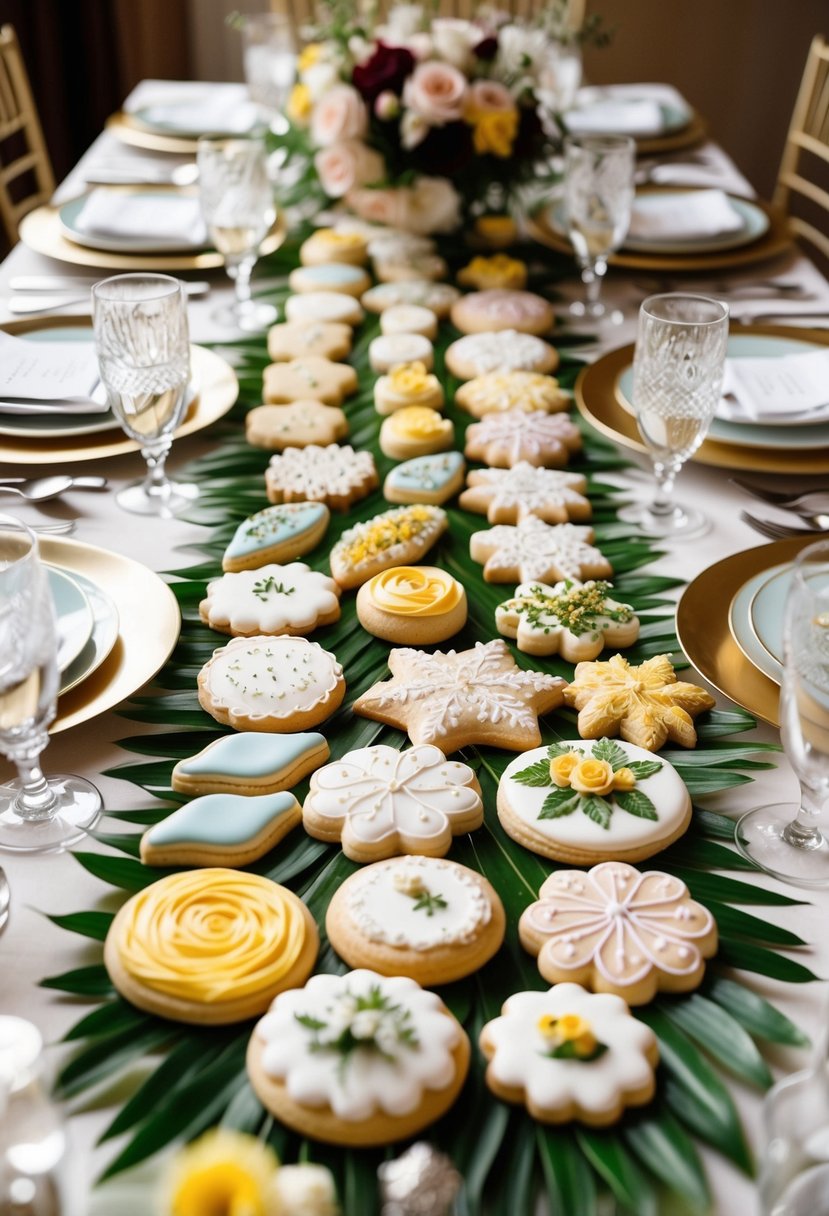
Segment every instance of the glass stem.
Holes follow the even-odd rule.
[[[233,278],[237,308],[239,312],[245,312],[251,304],[251,275],[256,262],[254,257],[244,256],[232,265],[228,264],[228,274]]]
[[[600,297],[603,279],[607,269],[607,262],[600,258],[585,265],[582,271],[582,280],[585,286],[587,310],[591,315],[598,315],[601,311]]]
[[[663,517],[671,515],[676,509],[673,500],[673,491],[676,477],[680,466],[673,462],[654,461],[654,472],[657,485],[656,493],[648,508],[649,512],[653,515]]]
[[[788,844],[797,848],[809,850],[819,848],[823,843],[823,837],[817,826],[817,822],[820,816],[822,799],[809,786],[801,785],[801,804],[795,819],[782,830],[782,838]]]
[[[165,469],[166,460],[169,453],[172,441],[172,437],[166,437],[153,444],[142,448],[141,453],[147,465],[148,471],[144,484],[144,490],[149,497],[156,498],[166,497],[169,493],[170,485]]]
[[[30,821],[42,821],[52,819],[58,804],[57,799],[44,776],[39,763],[40,757],[48,742],[48,736],[45,729],[35,731],[28,739],[9,749],[8,754],[17,766],[22,788],[15,801],[15,811],[21,818]]]

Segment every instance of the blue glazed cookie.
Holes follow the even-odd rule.
[[[248,795],[270,794],[289,789],[328,760],[330,747],[322,734],[314,731],[271,735],[256,732],[241,732],[214,740],[198,753],[177,763],[172,771],[171,786],[178,792],[194,795],[225,793]]]
[[[395,466],[386,477],[383,489],[384,497],[390,502],[406,504],[425,503],[440,505],[459,492],[463,486],[466,467],[463,455],[455,450],[412,458]]]
[[[145,832],[140,844],[141,858],[145,864],[163,866],[183,865],[240,867],[251,863],[270,851],[301,819],[301,809],[294,795],[288,792],[252,797],[235,794],[211,794],[194,799]]]
[[[222,567],[225,572],[236,572],[248,569],[255,569],[267,564],[289,561],[310,551],[318,544],[325,532],[330,518],[330,511],[324,503],[303,501],[281,504],[266,508],[247,518],[238,527],[223,556]]]

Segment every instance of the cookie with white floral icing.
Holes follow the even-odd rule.
[[[531,750],[511,761],[500,779],[497,798],[498,815],[506,832],[527,848],[555,860],[586,866],[602,860],[640,861],[667,847],[685,833],[691,820],[691,802],[687,788],[671,764],[632,744],[602,738],[595,742],[582,740],[561,742]]]
[[[335,656],[317,644],[301,637],[272,637],[234,638],[225,646],[215,651],[198,675],[198,696],[201,706],[218,721],[237,730],[288,733],[316,725],[328,718],[341,704],[345,694],[343,671]]]
[[[496,627],[504,636],[516,639],[518,648],[527,653],[539,655],[559,654],[567,661],[575,664],[596,658],[603,649],[632,646],[639,636],[640,623],[631,606],[612,599],[610,595],[612,588],[608,582],[591,580],[583,584],[576,581],[565,580],[553,585],[528,582],[518,586],[514,596],[496,607],[495,615]]]
[[[220,578],[207,583],[206,598],[199,604],[199,614],[202,621],[212,629],[236,636],[248,637],[258,635],[305,635],[317,628],[334,622],[340,618],[340,587],[333,579],[301,562],[285,564],[268,564],[257,569],[223,574]]]
[[[472,769],[466,764],[448,760],[439,746],[418,745],[402,750],[382,744],[353,751],[315,771],[302,811],[305,830],[316,839],[341,842],[344,853],[354,861],[368,862],[407,853],[441,857],[449,851],[453,835],[466,834],[483,823],[483,806],[480,787]]]
[[[549,333],[554,323],[554,312],[549,302],[539,295],[526,291],[501,287],[470,292],[455,303],[451,311],[452,322],[462,333],[469,334],[512,330],[517,332],[541,336]]]
[[[424,985],[448,983],[479,970],[498,950],[504,938],[505,918],[502,902],[489,882],[478,872],[444,858],[409,855],[378,862],[362,868],[335,890],[326,915],[326,931],[334,949],[351,967],[368,967],[385,975],[406,975]]]
[[[391,470],[384,481],[383,490],[384,496],[389,502],[442,504],[459,492],[464,483],[466,465],[462,455],[457,450],[412,458],[398,464]]]
[[[325,533],[330,519],[330,511],[324,503],[303,501],[283,504],[266,508],[245,519],[238,527],[223,556],[222,566],[225,571],[255,569],[266,564],[288,560],[301,556],[315,548]]]
[[[359,325],[364,319],[364,312],[357,299],[339,292],[329,291],[315,291],[288,296],[284,307],[286,322],[335,322],[353,326]]]
[[[427,337],[413,333],[398,333],[394,334],[381,334],[369,344],[368,356],[371,369],[378,373],[383,374],[402,364],[420,363],[426,371],[431,371],[434,363],[434,355],[432,343]]]
[[[465,455],[495,468],[511,468],[521,462],[544,468],[560,468],[568,463],[571,455],[582,449],[581,433],[566,414],[532,410],[514,409],[488,414],[480,421],[468,427],[465,438]]]
[[[332,575],[343,589],[359,586],[381,571],[400,565],[410,565],[420,560],[448,527],[448,517],[442,509],[425,504],[415,504],[388,510],[345,531],[331,550],[330,560]]]
[[[653,1030],[632,1016],[625,1001],[612,994],[591,994],[575,983],[561,983],[546,992],[518,992],[507,999],[500,1016],[485,1024],[480,1034],[480,1047],[488,1062],[485,1079],[492,1092],[505,1101],[525,1106],[533,1117],[543,1123],[560,1124],[576,1120],[591,1126],[608,1126],[618,1121],[626,1108],[645,1105],[654,1097],[658,1046]]]
[[[318,401],[310,399],[295,401],[286,405],[264,405],[256,407],[249,411],[245,419],[246,441],[252,445],[269,450],[283,450],[287,447],[302,447],[313,443],[323,447],[347,436],[349,429],[345,414],[339,407],[325,405]]]
[[[571,398],[560,386],[555,377],[537,372],[520,371],[497,371],[475,376],[457,389],[455,396],[455,403],[478,419],[494,414],[515,411],[556,413],[567,410],[571,403]]]
[[[304,241],[299,250],[300,261],[303,266],[312,266],[336,263],[361,266],[365,265],[368,259],[368,243],[365,236],[353,231],[347,232],[330,228],[320,228]]]
[[[195,796],[217,793],[261,795],[289,790],[328,759],[330,752],[324,736],[317,732],[311,732],[268,735],[258,732],[240,732],[214,740],[199,752],[177,762],[172,771],[171,786],[175,791]]]
[[[386,456],[399,461],[444,451],[452,447],[454,440],[454,425],[450,419],[444,417],[434,408],[417,405],[410,405],[396,410],[385,419],[380,429],[379,440],[380,448]]]
[[[269,365],[265,368],[263,378],[263,400],[269,404],[286,404],[295,401],[313,400],[329,405],[340,406],[344,398],[356,392],[358,387],[357,375],[353,367],[317,356],[309,356],[304,358]]]
[[[484,565],[484,579],[489,582],[519,583],[524,582],[553,582],[563,579],[603,578],[612,574],[612,567],[602,553],[592,543],[594,536],[592,528],[573,524],[548,524],[532,514],[515,525],[497,525],[487,530],[474,533],[470,539],[470,554],[473,560]]]
[[[405,730],[414,744],[433,743],[449,753],[473,743],[490,744],[504,749],[521,751],[540,742],[539,717],[562,704],[565,681],[543,672],[520,670],[503,640],[499,639],[478,643],[470,650],[429,653],[408,648],[392,649],[388,661],[392,679],[374,684],[354,702],[353,712]]]
[[[438,318],[432,310],[416,304],[398,304],[384,310],[380,316],[380,328],[383,335],[391,336],[407,334],[420,335],[432,341],[438,336]]]
[[[394,643],[407,643],[411,645],[433,645],[454,636],[466,623],[468,609],[466,592],[461,583],[445,570],[429,566],[396,566],[375,575],[361,586],[358,592],[356,605],[358,620],[369,633]]]
[[[380,1145],[408,1138],[445,1114],[459,1096],[469,1068],[470,1043],[463,1029],[438,996],[406,977],[386,977],[365,969],[340,975],[314,975],[303,988],[281,994],[254,1029],[248,1048],[247,1065],[250,1082],[261,1102],[282,1124],[315,1140],[354,1146]]]
[[[360,297],[371,285],[370,276],[359,266],[343,263],[321,263],[311,266],[301,266],[294,269],[289,276],[289,288],[298,295],[321,291],[338,293],[356,298]]]
[[[585,496],[587,481],[584,475],[537,467],[526,462],[519,462],[511,468],[474,470],[467,476],[467,488],[460,496],[459,505],[465,509],[486,515],[491,523],[517,523],[532,516],[552,523],[589,519],[592,514],[591,504]]]
[[[268,357],[275,362],[288,362],[296,358],[321,357],[336,361],[345,360],[351,351],[353,332],[352,327],[342,322],[306,320],[276,324],[269,329],[267,341]]]
[[[496,331],[471,333],[453,342],[447,349],[445,357],[447,369],[462,380],[469,380],[488,373],[522,371],[546,374],[553,372],[558,366],[559,356],[554,347],[535,335],[519,332],[513,328]]]
[[[386,374],[379,377],[374,386],[374,399],[376,411],[384,417],[404,408],[425,407],[438,410],[442,409],[444,404],[444,394],[442,386],[436,376],[428,371],[425,363],[420,361],[398,363]]]
[[[676,877],[659,871],[641,872],[622,861],[602,862],[588,872],[559,870],[550,876],[541,887],[538,900],[526,909],[519,920],[519,935],[524,948],[537,957],[540,973],[553,984],[571,980],[597,992],[613,992],[631,1005],[647,1004],[661,991],[672,993],[692,991],[702,982],[706,960],[716,953],[718,937],[716,921],[707,909],[692,899],[686,884]]]
[[[379,483],[373,456],[369,451],[356,451],[349,445],[330,444],[324,447],[314,444],[299,448],[286,448],[283,452],[272,457],[265,474],[267,498],[274,503],[301,501],[322,502],[336,510],[347,510],[351,503],[369,494]]]
[[[301,809],[293,793],[285,791],[266,795],[210,794],[193,799],[144,832],[140,845],[141,860],[146,864],[157,866],[225,866],[233,868],[249,865],[271,851],[287,833],[301,821]]]
[[[361,298],[362,305],[368,312],[380,314],[388,308],[402,304],[418,305],[430,309],[440,320],[448,317],[451,307],[461,294],[457,288],[444,283],[436,283],[426,279],[417,279],[379,284],[369,289]]]

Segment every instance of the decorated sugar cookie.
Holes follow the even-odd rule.
[[[517,410],[528,412],[544,411],[550,413],[560,412],[568,409],[571,403],[570,396],[560,388],[557,380],[552,376],[533,371],[497,371],[475,376],[457,389],[455,396],[455,403],[478,419],[489,415]]]
[[[343,323],[352,327],[361,323],[365,315],[360,303],[354,297],[333,291],[313,291],[289,296],[285,303],[285,317],[289,323],[306,321]]]
[[[438,281],[445,278],[448,272],[447,264],[444,258],[434,253],[400,251],[393,254],[389,252],[374,257],[374,267],[376,276],[380,282],[395,282],[409,280],[424,280]]]
[[[422,364],[426,371],[431,371],[434,361],[434,353],[432,343],[427,337],[413,333],[382,334],[370,342],[368,354],[371,368],[378,373],[388,373],[400,365],[417,363]]]
[[[647,1004],[659,991],[686,992],[698,987],[704,975],[705,960],[713,956],[717,947],[717,924],[709,911],[691,898],[687,887],[679,878],[657,871],[642,873],[624,862],[614,861],[597,864],[588,872],[559,870],[542,884],[538,901],[530,905],[521,916],[518,929],[523,947],[537,957],[540,973],[553,984],[570,979],[596,992],[613,992],[631,1005]]]
[[[362,305],[369,312],[379,314],[392,307],[403,304],[420,306],[430,309],[440,320],[448,317],[451,307],[461,294],[457,288],[444,283],[436,283],[426,279],[396,281],[392,283],[383,283],[369,289],[361,298]]]
[[[271,637],[235,638],[214,653],[198,675],[198,696],[201,706],[218,721],[237,730],[272,732],[293,732],[322,722],[338,708],[345,694],[345,683],[341,666],[333,655],[317,644],[301,637]]]
[[[525,334],[542,335],[549,333],[554,323],[554,312],[548,301],[531,292],[500,287],[470,292],[455,303],[451,311],[452,323],[464,334],[474,334],[483,332],[514,331]]]
[[[480,1047],[489,1062],[485,1078],[490,1089],[505,1101],[526,1106],[530,1114],[540,1122],[558,1124],[577,1120],[592,1126],[606,1126],[618,1121],[626,1107],[645,1105],[655,1093],[655,1068],[658,1061],[658,1043],[652,1030],[632,1016],[626,1002],[616,995],[588,993],[576,983],[560,983],[546,992],[517,992],[504,1003],[501,1015],[484,1025],[480,1038]]]
[[[380,1145],[408,1138],[442,1116],[452,1106],[461,1091],[469,1067],[470,1045],[464,1030],[437,995],[404,976],[387,977],[366,969],[340,975],[314,975],[303,988],[281,994],[253,1031],[248,1049],[247,1066],[251,1085],[264,1106],[283,1124],[317,1141],[356,1146]]]
[[[301,266],[294,269],[289,276],[289,286],[292,291],[299,294],[322,291],[340,293],[358,299],[371,285],[371,279],[364,269],[355,265],[333,262],[335,263],[321,263],[311,266]]]
[[[116,915],[105,940],[104,961],[114,986],[126,1000],[141,1009],[175,1021],[212,1025],[240,1022],[264,1012],[278,992],[302,984],[313,969],[320,945],[315,921],[301,900],[286,888],[258,874],[222,868],[210,868],[171,874],[153,883],[127,901]]]
[[[372,259],[383,258],[389,258],[393,259],[401,255],[409,257],[420,254],[432,254],[436,249],[435,241],[429,237],[393,229],[377,228],[369,238],[368,249],[369,255]]]
[[[539,410],[512,409],[501,413],[491,413],[467,428],[465,452],[468,457],[498,468],[511,468],[520,462],[543,468],[561,467],[567,464],[572,453],[580,451],[582,446],[581,433],[566,414],[552,414]]]
[[[405,407],[427,407],[438,410],[442,409],[444,402],[444,395],[442,387],[437,377],[428,371],[424,362],[419,360],[411,362],[400,362],[387,374],[379,377],[374,386],[374,402],[378,413],[385,416]]]
[[[688,790],[674,768],[666,760],[657,760],[647,751],[628,743],[603,738],[597,742],[567,741],[533,749],[511,761],[500,779],[497,800],[498,815],[507,833],[527,848],[559,861],[586,866],[605,859],[640,861],[667,847],[687,830],[692,814]]]
[[[656,656],[635,667],[619,654],[607,660],[579,663],[566,695],[567,704],[579,710],[578,727],[581,738],[593,739],[605,735],[619,736],[650,751],[657,751],[669,740],[684,747],[694,747],[698,739],[692,717],[715,706],[715,699],[702,688],[691,683],[678,681],[672,663],[667,655]]]
[[[584,584],[565,580],[552,586],[541,583],[525,583],[518,586],[514,597],[499,604],[495,613],[496,628],[505,636],[516,639],[519,650],[536,655],[559,654],[570,663],[595,659],[604,648],[632,646],[639,636],[640,623],[630,606],[610,598],[611,584],[592,580]]]
[[[546,374],[554,371],[559,363],[558,351],[539,337],[510,328],[497,331],[472,333],[455,341],[447,348],[445,359],[448,370],[460,379],[469,380],[487,373],[521,371],[534,372]]]
[[[249,411],[245,419],[246,441],[252,445],[267,449],[280,451],[288,447],[302,447],[311,444],[325,446],[346,437],[349,429],[345,414],[339,407],[327,406],[315,400],[300,400],[287,405],[262,405]]]
[[[480,787],[472,769],[465,764],[448,760],[441,749],[432,745],[418,745],[405,750],[379,745],[353,751],[315,772],[302,811],[305,830],[317,839],[341,842],[344,853],[354,861],[367,862],[407,852],[441,857],[448,852],[453,835],[471,832],[484,821]]]
[[[222,566],[225,571],[236,571],[244,569],[254,569],[271,562],[279,562],[301,556],[315,548],[326,531],[330,517],[330,511],[324,503],[302,501],[265,508],[244,520],[238,527],[223,556]]]
[[[458,451],[448,451],[414,458],[396,465],[386,477],[383,487],[383,495],[389,502],[404,503],[423,503],[442,504],[459,492],[463,484],[466,467],[463,457]]]
[[[386,456],[396,460],[404,460],[447,450],[452,447],[454,440],[454,426],[450,419],[443,417],[433,408],[418,405],[401,407],[385,419],[380,429],[379,442],[381,449]]]
[[[280,404],[311,399],[327,405],[340,406],[344,398],[357,391],[358,383],[356,373],[352,367],[317,356],[308,357],[268,365],[264,370],[263,383],[263,400],[269,404]]]
[[[397,643],[405,642],[414,645],[430,645],[449,639],[463,627],[467,618],[467,597],[463,586],[445,570],[428,566],[397,566],[376,574],[360,587],[357,597],[357,616],[364,628],[375,636]]]
[[[410,565],[420,560],[448,527],[448,518],[442,509],[424,504],[415,504],[411,506],[388,510],[345,531],[331,550],[330,560],[332,574],[341,587],[348,588],[359,586],[374,575],[393,566]]]
[[[605,577],[612,574],[612,568],[604,555],[591,543],[595,537],[592,528],[568,523],[551,525],[534,516],[528,516],[514,526],[501,524],[484,531],[474,533],[470,539],[470,554],[473,560],[484,565],[484,579],[489,582],[553,582],[563,579],[583,579]]]
[[[432,310],[416,304],[398,304],[384,310],[380,316],[380,327],[382,335],[418,334],[432,341],[438,336],[438,318]]]
[[[347,232],[330,228],[320,228],[304,241],[300,248],[300,261],[303,266],[312,266],[331,263],[341,263],[360,266],[365,265],[368,259],[368,245],[366,237],[354,231]]]
[[[352,967],[366,966],[385,975],[407,975],[423,984],[444,984],[475,972],[489,960],[503,941],[505,925],[504,907],[494,889],[481,874],[444,858],[408,855],[367,865],[347,879],[336,891],[327,909],[326,929],[333,948]]]
[[[467,475],[467,488],[460,496],[459,505],[467,510],[486,514],[491,523],[515,523],[532,516],[554,523],[591,518],[592,510],[589,500],[583,495],[588,485],[584,475],[536,467],[526,462],[520,462],[511,468],[474,470]]]
[[[250,864],[270,851],[301,819],[301,809],[293,794],[285,791],[272,794],[252,796],[220,793],[210,794],[192,800],[143,833],[140,846],[141,859],[145,864],[160,866],[213,866],[242,867]]]
[[[527,265],[522,261],[501,253],[489,256],[476,256],[464,267],[458,271],[457,280],[460,285],[482,291],[493,289],[521,290],[526,286],[527,276]]]
[[[313,732],[268,735],[258,732],[241,732],[214,740],[195,755],[178,761],[172,770],[171,785],[174,790],[193,795],[217,793],[235,793],[247,795],[270,794],[290,789],[316,768],[327,761],[329,754],[328,744],[323,735]]]
[[[328,322],[305,320],[274,325],[268,331],[267,346],[269,358],[275,362],[289,362],[295,358],[321,357],[336,361],[345,359],[351,351],[353,332],[351,327],[342,322]]]
[[[355,451],[351,445],[330,444],[324,447],[312,444],[301,448],[286,448],[283,452],[272,457],[265,474],[266,493],[270,501],[277,503],[305,500],[322,502],[337,510],[347,510],[351,503],[366,496],[379,483],[372,453],[365,451]]]
[[[413,744],[435,743],[448,754],[471,743],[489,744],[510,750],[523,750],[541,741],[537,718],[562,704],[565,682],[558,677],[518,668],[506,644],[500,638],[486,643],[478,642],[471,650],[429,653],[407,648],[392,649],[388,660],[393,679],[371,686],[353,705],[354,712],[407,731]]]
[[[332,623],[340,618],[340,588],[332,578],[313,570],[305,563],[296,562],[285,565],[269,564],[256,569],[224,574],[221,578],[208,582],[206,598],[199,605],[200,619],[211,628],[237,636],[296,634],[304,635],[323,625]]]

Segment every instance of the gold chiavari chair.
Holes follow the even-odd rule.
[[[0,216],[10,244],[18,240],[18,225],[24,215],[50,198],[55,188],[54,177],[37,110],[15,32],[12,26],[4,25],[0,30]]]
[[[823,36],[818,35],[812,40],[785,145],[773,199],[774,203],[786,213],[794,233],[817,249],[825,259],[829,259],[829,188],[829,175],[829,44]]]

